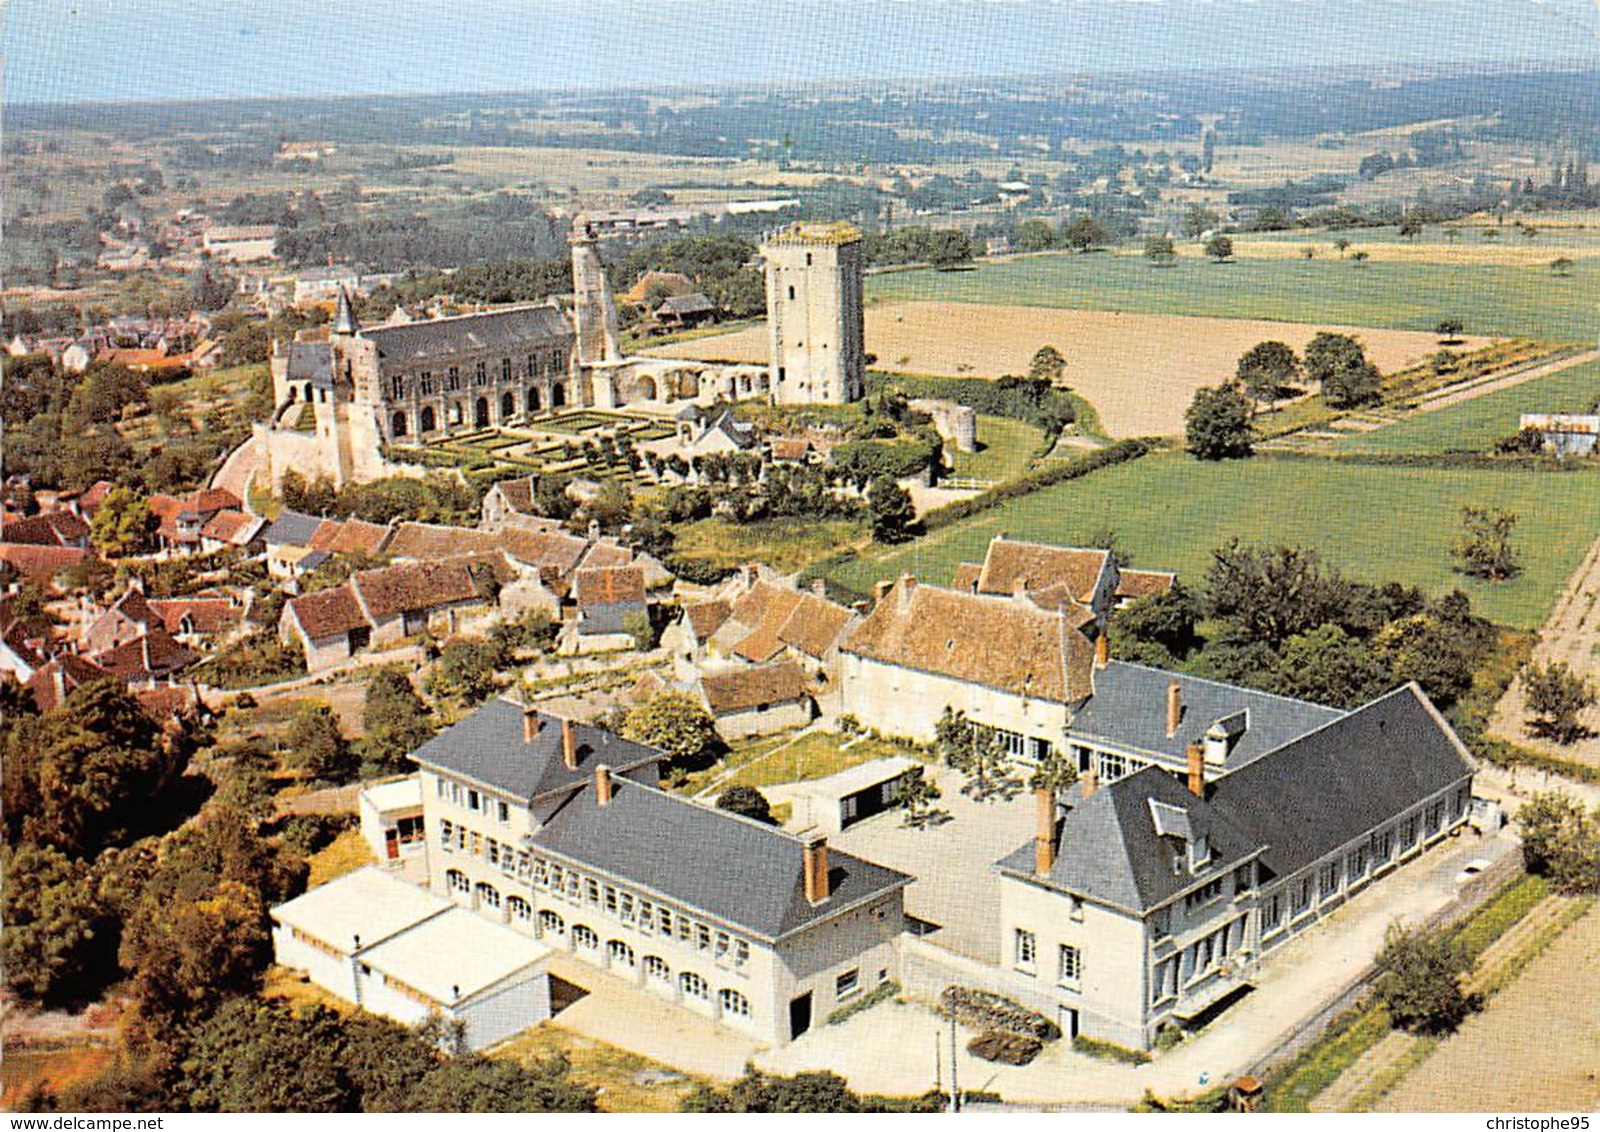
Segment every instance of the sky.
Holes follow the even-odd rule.
[[[4,95],[10,103],[660,86],[783,84],[932,78],[1323,66],[1600,61],[1600,0],[784,0],[183,0],[1,0]]]

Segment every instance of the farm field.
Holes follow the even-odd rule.
[[[1395,371],[1439,349],[1433,333],[1373,329],[1328,323],[1300,325],[1258,320],[1183,317],[1032,306],[977,306],[963,303],[891,302],[870,306],[865,313],[866,349],[877,356],[874,368],[887,372],[986,377],[1026,373],[1032,355],[1041,345],[1054,344],[1068,359],[1066,381],[1096,408],[1104,431],[1114,437],[1182,434],[1186,410],[1196,389],[1233,376],[1239,356],[1264,339],[1281,338],[1299,352],[1320,329],[1355,334],[1366,344],[1370,358],[1385,372]],[[692,359],[761,360],[767,355],[766,330],[762,324],[729,335],[670,346],[661,352]],[[1484,345],[1483,339],[1469,339],[1463,349]]]
[[[1589,413],[1600,399],[1600,362],[1582,365],[1443,409],[1411,418],[1365,435],[1348,437],[1335,442],[1337,452],[1428,454],[1456,450],[1482,451],[1517,431],[1522,412]]]
[[[1570,277],[1554,278],[1547,268],[1484,264],[1465,274],[1448,264],[1374,261],[1361,266],[1335,259],[1246,259],[1226,266],[1184,257],[1171,267],[1158,270],[1138,255],[1060,253],[983,264],[973,271],[943,272],[926,269],[873,275],[866,280],[869,301],[948,301],[1303,322],[1427,331],[1443,317],[1461,317],[1469,333],[1493,337],[1526,337],[1558,341],[1592,341],[1595,335],[1594,291],[1600,280],[1600,259],[1579,260]]]
[[[891,550],[877,548],[827,571],[833,581],[856,592],[870,593],[873,581],[910,571],[935,584],[948,584],[959,561],[981,561],[990,538],[1001,531],[1018,538],[1073,545],[1109,527],[1140,568],[1172,568],[1188,579],[1199,579],[1211,560],[1211,551],[1236,536],[1246,543],[1299,545],[1317,550],[1325,562],[1362,581],[1413,583],[1432,595],[1462,588],[1482,614],[1511,627],[1530,628],[1541,625],[1600,524],[1600,471],[1562,473],[1375,466],[1348,461],[1258,457],[1248,461],[1207,464],[1177,453],[1154,455],[1040,491]],[[1461,508],[1469,503],[1508,508],[1520,516],[1514,537],[1526,569],[1516,579],[1493,585],[1454,572],[1448,548],[1459,534]]]

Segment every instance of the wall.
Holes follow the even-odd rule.
[[[716,717],[716,730],[727,741],[803,726],[811,721],[811,713],[809,703],[801,701],[771,705],[765,712],[753,709],[723,714]]]
[[[780,942],[770,992],[770,1011],[777,1021],[774,1040],[783,1045],[789,1041],[789,1003],[808,991],[812,997],[811,1030],[826,1025],[828,1016],[885,982],[899,980],[899,956],[894,943],[904,932],[903,888],[797,933]],[[854,990],[841,996],[836,988],[839,975],[851,970],[859,972]]]
[[[842,656],[842,711],[854,714],[865,727],[923,742],[935,740],[937,723],[946,705],[955,711],[965,711],[970,720],[1037,738],[1059,746],[1067,717],[1065,706],[1043,700],[1032,700],[984,686],[886,664],[846,652]]]
[[[291,928],[276,922],[271,927],[275,962],[282,966],[307,973],[313,983],[352,1003],[357,1001],[353,964],[348,955],[333,956],[295,938]]]

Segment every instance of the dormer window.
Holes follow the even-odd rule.
[[[1198,872],[1211,862],[1211,854],[1208,839],[1205,834],[1197,834],[1189,843],[1189,864],[1191,872]]]

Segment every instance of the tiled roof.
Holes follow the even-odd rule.
[[[494,554],[465,556],[433,562],[410,563],[355,573],[350,581],[370,616],[378,620],[410,612],[420,612],[458,603],[487,600],[498,586],[514,575],[502,556]]]
[[[716,311],[716,305],[704,294],[695,291],[695,293],[667,297],[658,308],[658,314],[662,311],[679,316]]]
[[[4,523],[0,530],[0,542],[50,547],[74,546],[86,539],[90,532],[89,524],[74,512],[62,510],[44,513]]]
[[[204,526],[201,531],[201,537],[223,542],[237,543],[251,539],[264,524],[263,520],[236,509],[229,508],[218,511]]]
[[[34,675],[24,686],[33,699],[40,713],[51,711],[59,705],[63,697],[58,695],[56,672],[60,672],[63,689],[67,695],[84,683],[109,675],[106,671],[90,661],[76,654],[61,653],[37,669]]]
[[[616,543],[604,540],[600,540],[590,543],[580,565],[585,569],[626,566],[633,562],[634,556],[631,550]]]
[[[781,661],[775,664],[736,668],[726,671],[701,675],[700,682],[709,708],[714,715],[743,711],[767,705],[788,703],[803,699],[806,695],[806,680],[800,667],[795,661]]]
[[[356,519],[350,519],[345,522],[326,548],[334,553],[374,555],[382,551],[391,531],[391,527]]]
[[[1045,589],[1056,584],[1065,584],[1075,601],[1086,602],[1092,597],[1095,587],[1109,564],[1109,552],[1103,549],[1069,548],[1022,542],[998,536],[990,543],[979,580],[979,592],[1011,596],[1019,584],[1028,590]]]
[[[385,550],[394,559],[420,561],[446,558],[467,554],[492,552],[500,548],[501,540],[498,535],[469,528],[404,521],[397,526]]]
[[[976,592],[983,569],[983,564],[964,562],[958,564],[951,582],[951,588],[963,592]]]
[[[1028,601],[1004,602],[978,595],[963,594],[902,579],[845,638],[841,649],[873,660],[948,677],[1026,697],[1060,703],[1077,703],[1092,694],[1093,645],[1080,633],[1070,629],[1062,615],[1042,610]]]
[[[188,501],[190,508],[200,515],[209,515],[225,509],[238,509],[242,507],[242,500],[230,490],[223,488],[209,488],[196,491]]]
[[[779,630],[779,637],[782,642],[815,659],[821,659],[837,642],[840,635],[853,616],[849,609],[813,594],[802,594],[800,600]]]
[[[9,563],[28,580],[44,588],[49,588],[60,571],[74,566],[90,552],[78,548],[0,543],[0,559]]]
[[[36,639],[27,626],[19,620],[12,620],[4,629],[2,636],[6,648],[23,663],[29,667],[37,669],[45,661],[45,657],[30,643]]]
[[[293,598],[286,606],[307,637],[314,643],[370,625],[348,582]]]
[[[166,629],[159,624],[139,638],[91,655],[89,659],[109,673],[125,680],[138,680],[152,675],[159,676],[168,674],[194,663],[199,659],[196,654],[176,641]]]
[[[1119,569],[1119,577],[1116,593],[1117,598],[1136,599],[1169,591],[1176,580],[1176,573],[1169,572],[1129,569]]]
[[[268,546],[281,546],[308,547],[323,522],[321,518],[285,509],[279,515],[263,533],[263,538]]]
[[[530,344],[556,344],[573,339],[574,332],[565,315],[556,306],[548,303],[368,329],[362,335],[376,345],[381,356],[400,361],[410,360],[421,361],[468,353],[500,350],[508,353],[524,349]]]
[[[523,513],[534,513],[534,492],[536,477],[531,475],[526,477],[498,481],[491,490],[497,491],[512,510]]]
[[[324,519],[313,534],[308,546],[310,550],[317,551],[330,552],[335,542],[343,530],[343,522],[331,519]]]
[[[645,601],[644,575],[640,567],[623,567],[580,568],[574,576],[575,602],[581,610],[602,605],[641,604]]]
[[[149,599],[147,605],[169,632],[179,633],[185,618],[191,623],[193,632],[208,635],[223,633],[239,625],[244,617],[242,608],[226,598],[196,598]]]
[[[728,618],[731,609],[729,601],[719,599],[685,605],[684,610],[691,631],[697,641],[703,642],[719,629]]]

